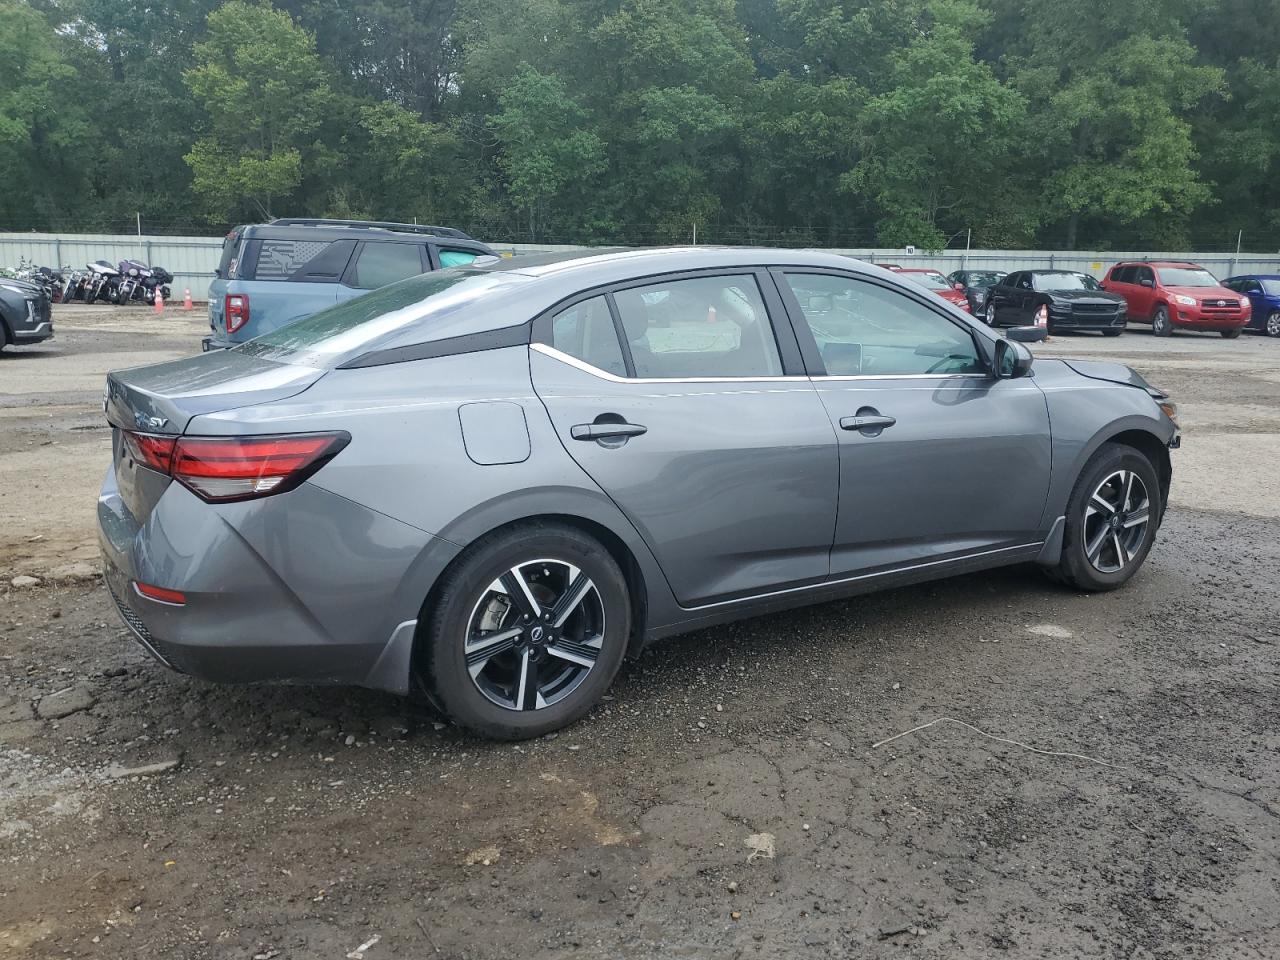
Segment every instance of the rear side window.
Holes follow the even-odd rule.
[[[552,321],[552,347],[599,369],[621,377],[626,375],[626,367],[617,333],[606,299],[600,296],[579,303],[556,315]]]
[[[245,242],[245,257],[254,263],[242,262],[237,272],[238,277],[259,281],[283,281],[316,283],[337,282],[348,262],[355,244],[352,240],[333,241],[324,239],[306,240],[263,239]]]
[[[470,264],[480,255],[476,252],[468,250],[439,248],[438,253],[441,268],[464,266]]]
[[[359,289],[376,289],[423,272],[422,245],[411,243],[381,242],[366,242],[358,254],[352,270],[350,285]]]
[[[770,321],[756,281],[753,275],[733,275],[676,280],[618,291],[614,296],[632,357],[637,378],[769,377],[781,375],[781,364]]]

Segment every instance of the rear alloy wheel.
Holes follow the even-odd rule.
[[[1220,331],[1220,335],[1225,339],[1236,339],[1240,337],[1242,332],[1241,328],[1237,328],[1233,329]]]
[[[1274,337],[1280,337],[1280,311],[1273,311],[1268,317],[1265,326],[1265,332],[1267,336]]]
[[[1054,572],[1057,578],[1083,590],[1096,591],[1115,589],[1127,581],[1142,565],[1152,545],[1163,509],[1158,478],[1150,461],[1138,450],[1121,444],[1106,444],[1092,457],[1079,477],[1068,504],[1062,554],[1059,565]]]
[[[1170,336],[1173,332],[1172,324],[1166,307],[1162,305],[1157,308],[1153,316],[1152,325],[1153,335],[1161,337],[1165,337]]]
[[[429,621],[423,668],[430,697],[458,724],[483,735],[503,739],[525,739],[558,729],[584,715],[608,689],[622,661],[630,631],[630,605],[626,579],[605,547],[573,527],[536,522],[479,541],[447,576]]]

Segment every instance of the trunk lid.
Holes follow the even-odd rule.
[[[191,358],[108,373],[103,409],[113,428],[113,461],[117,484],[125,503],[139,524],[144,522],[170,482],[170,478],[137,463],[126,445],[121,430],[164,435],[182,435],[193,417],[288,398],[304,391],[325,374],[325,370],[256,357],[237,351],[218,351]]]

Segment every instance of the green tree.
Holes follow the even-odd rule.
[[[80,87],[77,69],[66,60],[51,23],[39,12],[20,0],[0,0],[0,121],[0,171],[4,172],[4,189],[0,190],[0,220],[22,223],[43,218],[58,218],[65,214],[65,199],[88,185],[95,152],[90,144],[93,131],[83,104],[66,96]]]
[[[213,216],[230,219],[240,211],[254,210],[258,216],[271,216],[274,202],[292,198],[325,151],[316,137],[333,97],[325,64],[317,57],[313,36],[295,25],[288,15],[265,5],[231,0],[208,17],[208,38],[194,46],[197,66],[185,73],[185,80],[209,117],[208,132],[196,141],[185,158],[194,173],[193,187]]]
[[[500,111],[489,120],[499,147],[498,161],[511,201],[523,211],[530,237],[535,239],[549,220],[553,202],[570,203],[606,166],[605,145],[598,135],[586,128],[589,114],[569,93],[565,83],[559,77],[543,75],[526,64],[499,98]]]
[[[1022,96],[999,81],[987,64],[973,60],[973,37],[984,18],[979,10],[966,2],[933,2],[931,26],[902,51],[888,78],[888,89],[870,101],[861,117],[861,160],[840,180],[844,190],[868,195],[878,212],[877,241],[886,246],[910,244],[933,249],[944,247],[951,233],[983,216],[992,199],[986,186],[996,181],[1007,167],[1026,118]]]

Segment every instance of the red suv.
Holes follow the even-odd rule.
[[[1108,272],[1102,283],[1103,289],[1124,296],[1128,318],[1131,322],[1150,323],[1156,336],[1168,336],[1178,327],[1219,333],[1227,339],[1237,338],[1251,317],[1250,299],[1222,286],[1210,272],[1198,264],[1178,261],[1140,261],[1115,264]]]
[[[926,268],[908,268],[888,266],[893,271],[902,275],[966,312],[972,313],[967,296],[964,292],[962,285],[952,283],[938,270]]]

